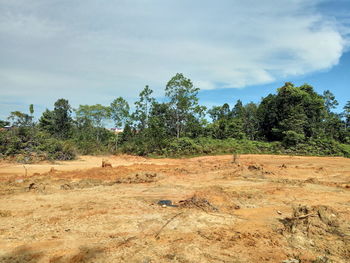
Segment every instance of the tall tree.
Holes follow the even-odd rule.
[[[100,104],[96,104],[94,105],[80,105],[78,109],[75,110],[77,120],[80,124],[80,125],[84,126],[93,131],[92,126],[92,125],[98,128],[96,134],[96,140],[99,142],[101,138],[101,135],[103,131],[103,126],[105,121],[109,119],[110,115],[110,107],[107,107]]]
[[[55,131],[55,125],[53,115],[53,111],[46,109],[42,114],[40,118],[39,119],[39,128],[42,130],[46,131],[52,135],[54,135]]]
[[[97,127],[103,127],[105,121],[109,118],[110,114],[110,108],[102,105],[100,104],[97,104],[93,105],[79,105],[78,109],[75,110],[76,115],[77,119],[86,119],[90,121]]]
[[[136,108],[134,113],[133,114],[133,118],[136,123],[136,128],[140,131],[142,131],[148,127],[148,121],[150,112],[152,109],[152,105],[155,101],[155,99],[151,97],[153,90],[150,89],[148,85],[146,85],[144,89],[140,92],[139,96],[139,100],[135,102],[135,106]]]
[[[169,104],[170,108],[173,113],[174,126],[176,133],[176,137],[179,138],[185,131],[186,125],[190,123],[189,121],[191,117],[202,112],[203,108],[198,107],[198,98],[197,96],[199,89],[194,87],[190,79],[186,78],[183,74],[178,73],[166,84],[165,94],[169,100]]]
[[[284,86],[278,89],[277,95],[270,95],[263,99],[258,109],[258,117],[262,135],[269,140],[283,140],[287,135],[296,139],[293,141],[299,141],[305,137],[308,138],[317,136],[321,133],[322,125],[322,121],[324,117],[325,111],[324,101],[322,97],[316,93],[310,85],[305,84],[299,87],[295,87],[291,82],[287,82]]]
[[[331,91],[327,90],[323,92],[323,98],[325,102],[325,106],[327,111],[327,113],[329,113],[339,105],[338,101],[336,100],[334,95]]]
[[[345,140],[345,126],[342,120],[341,119],[341,114],[338,114],[331,111],[336,108],[339,104],[334,95],[331,91],[327,90],[323,92],[323,94],[324,104],[326,109],[324,121],[324,136],[326,136],[342,142]]]
[[[232,110],[232,116],[237,118],[242,119],[244,118],[245,110],[245,109],[241,100],[237,100],[237,101]]]
[[[110,115],[115,124],[116,127],[120,127],[125,125],[129,118],[129,114],[130,108],[128,102],[121,97],[119,97],[113,101],[110,106]]]
[[[44,130],[57,137],[62,139],[66,139],[70,136],[70,132],[72,127],[73,120],[71,116],[72,110],[68,100],[62,99],[58,99],[54,105],[54,110],[51,111],[47,109],[45,110],[39,120],[39,125],[40,129]]]
[[[258,121],[257,112],[258,107],[255,103],[251,102],[244,106],[244,112],[243,123],[244,131],[247,137],[251,140],[256,140],[258,136],[259,129],[259,125]]]
[[[226,103],[222,106],[213,106],[209,111],[208,109],[208,113],[210,117],[213,121],[216,121],[222,119],[226,119],[230,117],[230,106]]]
[[[161,149],[164,144],[165,140],[171,136],[171,113],[169,107],[167,103],[162,103],[154,102],[152,106],[152,110],[149,117],[149,124],[148,128],[146,132],[147,143],[151,145],[152,148]]]
[[[115,124],[116,128],[123,126],[123,128],[128,121],[129,119],[129,112],[130,108],[128,103],[121,97],[119,97],[113,101],[110,106],[110,115]],[[118,145],[119,133],[117,133],[117,135],[115,139],[115,148],[117,151]]]
[[[70,130],[71,130],[72,122],[72,116],[71,118],[72,109],[67,99],[58,99],[55,103],[52,118],[53,116],[54,131],[55,135],[60,138],[64,138],[62,139],[68,138]]]

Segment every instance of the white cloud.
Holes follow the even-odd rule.
[[[78,1],[38,0],[34,1],[20,0],[0,0],[0,89],[3,99],[7,96],[16,96],[23,101],[31,100],[38,103],[47,96],[58,98],[65,96],[77,103],[105,103],[117,96],[136,97],[145,84],[149,84],[157,95],[161,95],[167,80],[177,72],[182,72],[193,80],[196,85],[202,89],[229,88],[240,88],[252,85],[268,83],[281,78],[308,73],[329,68],[337,64],[340,57],[349,43],[343,32],[349,32],[347,26],[341,25],[333,17],[325,16],[317,11],[318,0],[303,1],[299,0],[223,0],[219,1],[203,0],[179,0],[175,1],[157,0],[134,0],[102,1],[92,0]]]

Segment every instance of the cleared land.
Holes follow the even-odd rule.
[[[242,155],[235,164],[229,155],[200,157],[188,159],[152,159],[129,156],[117,156],[99,157],[83,156],[78,161],[24,165],[0,162],[0,262],[206,262],[299,262],[349,262],[350,254],[350,160],[343,158],[327,158],[260,155]],[[159,200],[172,200],[177,207],[164,207],[157,204]],[[102,159],[111,163],[112,167],[101,168]]]

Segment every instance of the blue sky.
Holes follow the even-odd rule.
[[[261,97],[273,92],[285,82],[290,81],[298,85],[309,83],[319,92],[329,89],[334,93],[342,107],[349,99],[350,52],[350,0],[222,0],[218,1],[206,0],[82,0],[78,1],[58,0],[0,0],[0,119],[6,118],[12,110],[26,111],[29,104],[34,103],[37,117],[46,108],[50,108],[58,98],[67,98],[74,108],[81,104],[109,104],[115,97],[124,96],[131,104],[135,101],[141,89],[148,84],[160,99],[163,95],[166,82],[179,71],[191,79],[200,90],[201,103],[209,107],[227,102],[232,105],[238,98],[246,103],[251,101],[258,102]]]

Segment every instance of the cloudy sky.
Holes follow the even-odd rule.
[[[157,97],[162,97],[166,82],[179,71],[188,77],[202,90],[200,94],[202,103],[209,106],[241,99],[245,102],[255,101],[273,91],[286,81],[293,81],[297,84],[310,83],[320,92],[330,88],[342,103],[349,99],[350,67],[349,43],[350,33],[350,0],[207,0],[30,0],[0,0],[0,120],[8,116],[10,111],[27,109],[30,103],[34,104],[38,114],[46,108],[50,108],[58,98],[67,98],[75,108],[80,104],[109,104],[115,97],[122,96],[132,103],[146,83],[154,90]]]

